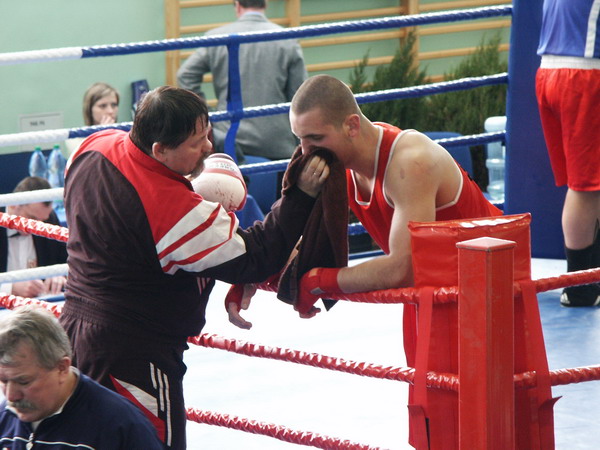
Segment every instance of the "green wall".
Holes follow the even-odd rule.
[[[162,0],[70,0],[0,0],[0,53],[124,43],[164,39],[164,8]],[[150,86],[155,87],[165,83],[164,52],[136,55],[0,66],[0,134],[19,133],[19,115],[61,111],[64,115],[64,128],[84,126],[81,110],[83,94],[92,83],[103,80],[120,90],[121,100],[118,121],[131,121],[131,82],[141,79],[147,79]],[[0,147],[0,154],[16,152],[21,149],[10,147]],[[44,148],[49,148],[52,144],[44,144]]]

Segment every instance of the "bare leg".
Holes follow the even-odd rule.
[[[598,220],[600,220],[600,191],[587,192],[579,191],[574,191],[569,189],[566,196],[562,216],[562,225],[565,243],[566,248],[576,250],[586,248],[594,243],[595,232]]]

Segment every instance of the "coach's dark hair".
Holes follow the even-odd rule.
[[[237,1],[242,7],[247,8],[265,9],[266,7],[266,0],[237,0]]]
[[[155,142],[160,143],[169,148],[175,148],[181,144],[196,131],[197,119],[201,119],[205,126],[208,124],[208,109],[205,101],[198,95],[188,90],[169,86],[162,86],[147,93],[138,106],[130,134],[131,139],[136,146],[149,155],[152,153],[152,146]]]

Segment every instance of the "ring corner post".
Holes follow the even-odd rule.
[[[457,243],[459,258],[459,289],[458,312],[459,334],[459,389],[458,405],[459,424],[459,449],[481,448],[502,450],[515,448],[515,406],[513,377],[514,373],[514,330],[513,267],[515,242],[492,238],[479,238]]]

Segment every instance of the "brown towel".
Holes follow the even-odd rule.
[[[297,147],[291,159],[283,180],[283,193],[295,185],[303,167],[312,154],[317,154],[329,164],[330,173],[317,199],[305,226],[302,237],[297,246],[297,254],[284,269],[278,285],[277,297],[286,303],[295,304],[297,298],[299,281],[304,274],[315,267],[324,267],[331,268],[346,267],[348,263],[348,204],[345,169],[342,164],[333,153],[320,149],[316,150],[310,155],[303,155],[301,147]],[[324,306],[329,310],[337,301],[323,298]]]

